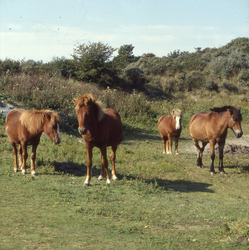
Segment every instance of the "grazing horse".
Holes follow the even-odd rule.
[[[85,142],[85,146],[87,154],[87,175],[85,180],[84,185],[90,185],[91,176],[92,160],[92,151],[93,147],[97,147],[101,150],[102,166],[100,175],[97,179],[102,180],[106,171],[107,184],[110,184],[110,176],[108,170],[108,163],[106,153],[108,145],[112,148],[111,154],[112,170],[112,179],[115,180],[117,179],[115,168],[115,164],[116,152],[118,146],[123,139],[123,129],[120,116],[116,110],[110,108],[106,109],[102,109],[101,102],[95,100],[91,94],[86,94],[74,99],[73,100],[74,104],[76,107],[76,112],[79,125],[78,130]]]
[[[202,161],[202,157],[205,146],[209,143],[210,144],[211,158],[210,173],[215,175],[214,164],[215,155],[214,148],[215,144],[218,143],[219,147],[219,169],[220,173],[225,173],[223,166],[223,151],[227,134],[227,129],[231,128],[237,138],[240,138],[243,134],[241,126],[242,116],[240,112],[240,108],[236,108],[231,106],[225,106],[223,107],[210,109],[210,112],[203,112],[197,113],[192,116],[190,120],[190,124],[189,129],[192,140],[197,150],[197,167],[203,167]],[[202,145],[200,148],[198,141],[202,141]]]
[[[14,171],[17,172],[18,170],[17,157],[17,153],[16,144],[19,144],[19,166],[23,174],[26,174],[27,146],[32,144],[31,163],[31,175],[35,175],[35,166],[36,150],[38,145],[40,141],[41,134],[44,132],[54,144],[58,144],[61,140],[59,130],[60,119],[59,115],[55,112],[48,110],[32,110],[14,109],[7,114],[6,119],[5,130],[9,138],[11,144],[13,148],[14,158]]]
[[[174,136],[175,140],[175,154],[178,154],[178,142],[182,128],[181,123],[182,115],[182,111],[178,109],[173,109],[171,115],[164,115],[159,118],[158,125],[158,129],[160,133],[161,137],[163,141],[163,153],[172,154],[172,139]]]

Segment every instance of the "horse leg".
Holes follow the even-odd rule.
[[[23,157],[22,153],[23,155],[22,148],[21,144],[20,143],[18,148],[19,156],[19,165],[20,169],[22,169],[23,161]]]
[[[86,179],[84,183],[84,186],[89,186],[90,184],[91,176],[92,172],[91,174],[92,164],[92,146],[87,145],[87,143],[85,143],[85,146],[87,154],[87,174]]]
[[[106,172],[107,184],[110,184],[111,183],[110,178],[109,172],[108,169],[108,162],[106,154],[106,148],[105,146],[101,148],[100,147],[101,152],[102,166],[102,167],[105,171]]]
[[[166,152],[166,138],[164,137],[162,138],[163,144],[163,154],[167,153]]]
[[[168,136],[168,140],[167,143],[168,141],[167,154],[172,154],[172,139],[171,135]]]
[[[22,151],[21,149],[23,157],[22,166],[22,173],[25,174],[26,174],[26,161],[28,156],[27,151],[27,146],[24,142],[22,145],[21,143]]]
[[[226,174],[226,173],[223,168],[223,153],[225,142],[224,140],[224,142],[220,142],[219,145],[219,170],[221,174],[224,173],[222,174]]]
[[[17,156],[17,153],[16,144],[12,142],[11,143],[13,149],[14,161],[14,171],[17,172],[18,172]]]
[[[205,147],[207,144],[206,142],[202,142],[202,144],[200,148],[200,163],[203,168],[204,166],[202,162],[202,158]]]
[[[116,155],[117,145],[113,146],[112,145],[112,149],[110,157],[111,158],[112,166],[112,180],[118,180],[117,175],[116,177],[115,164]]]
[[[26,165],[27,155],[28,157],[27,152],[27,145],[25,143],[21,143],[22,150],[21,150],[23,154],[22,169],[22,173],[25,174],[26,174]]]
[[[178,145],[179,137],[175,137],[175,154],[178,155]]]
[[[32,147],[31,160],[31,175],[34,176],[36,174],[35,169],[35,164],[36,154],[36,150],[38,145],[34,144]]]
[[[209,142],[210,146],[211,156],[211,160],[210,171],[211,175],[215,174],[214,166],[215,154],[214,149],[215,143],[212,141]]]
[[[200,168],[204,167],[202,163],[202,152],[203,152],[199,145],[198,140],[196,138],[192,137],[193,144],[195,145],[197,152],[197,167],[201,167]]]

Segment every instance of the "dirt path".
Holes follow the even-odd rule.
[[[242,137],[238,139],[234,137],[235,138],[232,138],[226,139],[226,141],[224,149],[224,154],[229,154],[235,157],[239,157],[246,154],[249,154],[249,135],[243,135]],[[187,153],[196,154],[196,149],[191,140],[189,141],[189,145],[184,148],[183,147],[183,152]],[[204,152],[204,156],[206,154],[210,154],[210,152],[209,143],[205,148]],[[215,153],[218,154],[218,144],[216,144],[215,149]]]

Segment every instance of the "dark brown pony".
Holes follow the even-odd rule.
[[[236,108],[231,106],[225,106],[221,108],[214,108],[209,112],[202,112],[195,114],[191,117],[189,131],[193,142],[196,147],[197,151],[197,167],[203,167],[202,161],[202,157],[205,146],[209,143],[210,145],[211,156],[211,160],[210,173],[215,175],[214,164],[215,155],[214,148],[215,144],[218,143],[219,147],[219,169],[220,173],[225,173],[223,166],[223,151],[227,134],[227,129],[231,128],[237,138],[240,138],[243,134],[241,126],[242,116],[240,112],[240,108]],[[202,147],[199,146],[198,141],[202,141]]]
[[[95,100],[92,95],[86,94],[72,100],[76,107],[76,111],[79,125],[78,130],[82,136],[85,142],[85,146],[87,154],[87,176],[84,185],[90,185],[91,176],[92,158],[92,151],[93,147],[97,147],[101,150],[102,166],[100,175],[98,179],[102,180],[106,171],[107,184],[110,184],[110,176],[108,170],[108,163],[106,153],[107,147],[110,146],[112,147],[111,155],[112,169],[112,179],[115,180],[117,179],[115,169],[115,165],[116,151],[118,146],[123,139],[123,129],[120,116],[116,110],[110,108],[106,109],[101,109],[101,103]]]
[[[160,133],[161,137],[163,141],[163,153],[172,154],[172,138],[175,138],[175,154],[178,154],[178,142],[182,128],[181,126],[182,112],[181,110],[177,109],[173,109],[171,115],[164,115],[159,118],[158,125],[158,129]]]
[[[6,119],[5,129],[8,136],[11,144],[13,148],[14,158],[14,171],[17,172],[18,170],[17,157],[17,153],[16,144],[19,144],[19,166],[23,174],[26,174],[27,147],[27,146],[32,144],[31,165],[31,174],[35,176],[35,166],[36,150],[38,145],[40,141],[41,134],[43,133],[47,134],[50,139],[54,144],[58,144],[61,140],[59,130],[60,117],[57,113],[49,110],[32,110],[14,109],[7,114]]]

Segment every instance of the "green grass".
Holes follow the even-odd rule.
[[[116,164],[119,180],[114,182],[108,187],[105,181],[97,181],[101,165],[100,152],[96,147],[93,152],[93,178],[89,187],[83,187],[86,173],[86,155],[84,146],[79,135],[65,126],[62,132],[62,142],[54,147],[45,135],[42,139],[37,151],[36,169],[37,175],[32,177],[28,168],[28,174],[14,173],[12,149],[3,130],[3,125],[0,125],[0,210],[1,214],[0,223],[0,249],[158,249],[248,249],[248,243],[234,243],[236,237],[249,237],[249,200],[248,196],[249,184],[249,176],[248,155],[238,158],[225,155],[224,164],[227,177],[220,175],[210,176],[208,167],[199,170],[196,166],[196,155],[184,152],[185,147],[193,147],[188,134],[188,127],[184,128],[179,145],[179,155],[162,155],[162,144],[159,134],[132,133],[131,130],[125,131],[125,141],[118,147]],[[210,155],[204,155],[204,162],[205,166],[210,166]],[[245,127],[244,134],[248,134],[249,128]],[[66,173],[59,170],[66,166]],[[219,164],[216,156],[215,167]]]

